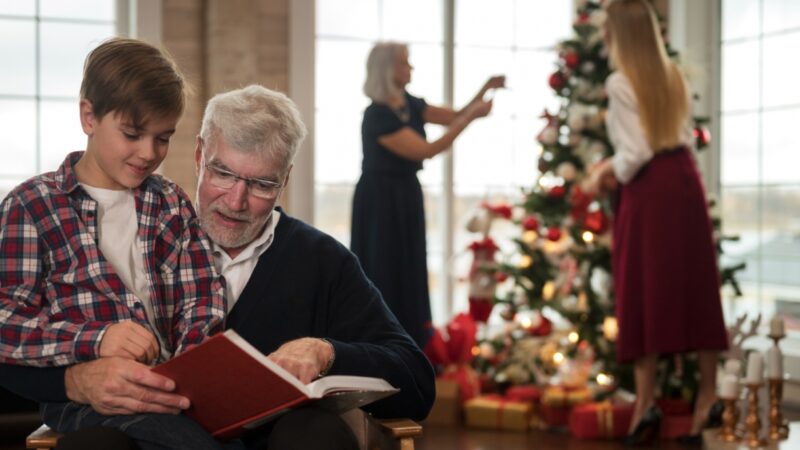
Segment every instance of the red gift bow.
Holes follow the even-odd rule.
[[[471,315],[464,313],[460,313],[453,318],[446,326],[447,336],[447,341],[439,329],[434,329],[433,335],[426,346],[424,352],[433,365],[467,364],[473,359],[472,350],[476,343],[476,338],[477,326]]]

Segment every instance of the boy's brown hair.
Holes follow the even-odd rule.
[[[151,45],[139,40],[123,38],[113,38],[104,42],[90,52],[85,61],[83,78],[80,90],[81,98],[91,102],[94,114],[98,120],[110,112],[119,113],[138,127],[143,127],[151,117],[181,117],[185,103],[185,81],[177,66],[168,54]]]

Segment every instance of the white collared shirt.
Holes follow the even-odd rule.
[[[281,215],[279,211],[273,210],[267,222],[261,235],[256,239],[248,244],[235,258],[231,258],[224,249],[212,241],[215,269],[226,279],[227,312],[230,313],[249,280],[256,266],[261,255],[269,248],[273,241],[276,228]]]

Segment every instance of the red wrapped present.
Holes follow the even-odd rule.
[[[505,397],[510,400],[532,403],[532,405],[537,405],[542,397],[542,391],[537,386],[531,385],[519,385],[510,387],[506,390]]]
[[[586,403],[592,400],[591,392],[586,388],[571,388],[558,386],[547,387],[542,395],[540,408],[542,417],[548,426],[553,427],[560,427],[568,425],[570,412],[573,406]]]
[[[549,427],[562,427],[568,425],[569,421],[569,415],[572,407],[567,406],[552,406],[554,405],[540,404],[540,410],[541,416],[545,423]]]
[[[472,399],[465,403],[464,407],[466,424],[470,427],[494,429],[499,430],[527,431],[530,427],[532,406],[528,403],[509,400],[497,395],[484,395]]]
[[[572,435],[580,439],[615,438],[620,438],[627,434],[633,414],[633,404],[627,403],[614,403],[605,400],[604,402],[590,403],[575,406],[569,414],[569,428]]]
[[[658,406],[661,410],[664,416],[683,416],[692,414],[692,409],[690,403],[680,398],[659,398],[656,402]]]
[[[690,414],[688,415],[664,415],[660,429],[660,437],[663,439],[674,439],[680,436],[690,434],[693,420],[693,416]]]

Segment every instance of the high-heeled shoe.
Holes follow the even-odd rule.
[[[662,412],[654,405],[647,410],[635,428],[634,431],[625,437],[622,442],[626,446],[640,446],[648,444],[655,440],[659,433],[662,417]]]
[[[701,428],[701,432],[697,434],[689,434],[678,436],[676,440],[680,443],[689,446],[693,446],[697,447],[702,445],[702,430],[713,428],[719,428],[722,424],[722,415],[724,411],[724,405],[721,401],[717,400],[710,408],[705,422]]]

